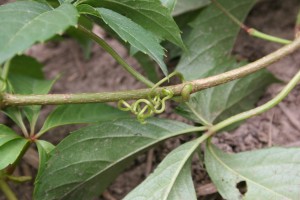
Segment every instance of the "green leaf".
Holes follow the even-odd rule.
[[[71,3],[77,0],[57,0],[61,3],[59,4],[70,3]]]
[[[44,170],[46,166],[46,163],[49,157],[50,153],[55,147],[55,146],[50,143],[46,141],[41,140],[37,140],[36,143],[38,149],[39,157],[39,164],[38,173],[35,180],[36,182],[39,179],[40,175]]]
[[[186,39],[185,43],[188,50],[187,53],[184,53],[176,69],[182,73],[186,80],[192,80],[201,78],[208,74],[210,70],[212,70],[217,67],[224,67],[220,65],[224,59],[227,60],[232,48],[239,29],[239,27],[234,23],[218,8],[213,3],[211,5],[203,9],[190,25],[193,29],[190,34]],[[246,16],[248,12],[256,0],[246,0],[242,1],[238,0],[233,0],[229,1],[225,0],[217,0],[222,5],[235,16],[242,21]]]
[[[93,103],[89,104],[59,105],[47,118],[40,132],[43,133],[53,128],[60,126],[69,124],[90,123],[113,120],[120,118],[128,117],[128,113],[121,111],[118,109],[103,103]]]
[[[151,59],[150,60],[149,56],[144,54],[140,52],[139,52],[134,55],[135,59],[139,62],[144,71],[146,75],[149,80],[155,83],[159,81],[159,78],[156,71],[156,66],[155,62]]]
[[[231,116],[239,113],[243,111],[248,110],[254,107],[257,101],[265,91],[266,87],[277,80],[274,76],[265,70],[263,70],[253,74],[242,79],[237,80],[212,88],[193,94],[188,104],[182,104],[178,109],[179,113],[185,117],[198,123],[201,123],[200,116],[210,123],[216,123],[221,121]],[[217,65],[221,68],[217,68],[206,75],[208,77],[214,74],[218,74],[235,68],[242,64],[238,64],[232,60],[227,60],[227,62],[222,60],[223,64]]]
[[[36,79],[16,74],[12,74],[9,76],[9,80],[12,86],[13,91],[18,94],[46,94],[49,92],[56,80],[57,79],[51,80],[46,80]],[[34,128],[40,112],[41,106],[35,105],[37,106],[24,106],[23,109],[24,113],[29,121],[32,129],[33,128]],[[12,107],[5,110],[5,111],[10,117],[14,117],[11,119],[17,118],[19,119],[20,114],[20,110],[17,108]]]
[[[163,6],[167,7],[171,13],[172,12],[173,12],[174,9],[176,4],[177,4],[177,0],[160,0]]]
[[[13,88],[14,93],[19,94],[46,94],[49,92],[57,78],[53,80],[45,80],[37,79],[26,76],[16,74],[12,74],[9,76],[9,80]]]
[[[184,76],[188,80],[207,77],[237,68],[245,63],[244,62],[238,63],[228,55],[231,50],[239,28],[213,4],[201,11],[192,24],[193,29],[187,39],[187,46],[190,54],[184,54],[177,68]],[[180,114],[198,123],[213,123],[218,122],[228,117],[248,109],[252,108],[263,92],[265,88],[276,80],[271,74],[263,70],[240,80],[233,81],[226,84],[205,90],[194,94],[189,102],[179,108]],[[244,19],[247,13],[253,4],[253,0],[240,1],[236,0],[230,1],[220,0],[223,6],[233,14],[240,19]]]
[[[94,16],[100,18],[101,18],[101,16],[97,10],[97,9],[87,4],[81,4],[76,7],[78,12],[79,13],[81,14]]]
[[[11,3],[0,6],[0,42],[1,46],[0,51],[0,63],[2,63],[16,54],[24,51],[36,42],[42,42],[50,38],[56,34],[61,33],[70,26],[75,26],[77,23],[78,14],[74,6],[70,4],[64,4],[55,9],[45,4],[31,1],[21,1],[19,2]]]
[[[89,59],[90,57],[93,41],[87,36],[83,33],[74,27],[71,27],[65,32],[72,37],[77,41],[81,48],[83,52],[84,56],[85,59]],[[80,17],[77,23],[89,30],[92,30],[93,26],[93,24],[90,20],[83,16],[80,16]]]
[[[200,10],[195,10],[193,11],[187,12],[175,17],[174,18],[177,24],[182,32],[182,35],[183,41],[186,41],[192,30],[192,27],[188,24],[192,21],[199,15]],[[167,50],[168,54],[168,59],[171,60],[175,58],[177,64],[179,58],[182,56],[184,50],[174,44],[165,42],[164,45],[164,46]]]
[[[158,38],[150,32],[144,29],[144,28],[132,21],[128,18],[121,15],[111,10],[109,10],[104,8],[100,8],[96,10],[98,10],[103,19],[105,23],[111,27],[125,42],[129,42],[132,46],[146,54],[147,54],[157,62],[165,75],[167,76],[168,74],[167,68],[163,60],[164,54],[164,49],[160,46]]]
[[[25,147],[29,144],[29,141],[21,137],[14,132],[14,131],[2,124],[0,124],[0,153],[1,157],[0,162],[0,170],[1,170],[14,163],[18,158],[22,152]]]
[[[2,110],[0,111],[2,112],[6,115],[18,125],[22,130],[24,133],[24,131],[26,132],[28,131],[24,129],[26,129],[23,121],[23,118],[21,110],[19,107],[9,107]]]
[[[149,119],[145,125],[140,124],[137,120],[131,119],[124,119],[108,122],[103,122],[96,125],[84,128],[73,133],[60,143],[51,154],[51,157],[47,163],[47,166],[36,185],[36,190],[34,196],[36,200],[71,199],[81,200],[82,199],[92,199],[92,197],[100,194],[117,176],[137,154],[158,143],[168,138],[182,134],[194,131],[194,127],[175,121],[159,119]]]
[[[175,8],[172,14],[173,14],[173,16],[181,15],[181,14],[192,11],[199,9],[209,4],[211,2],[208,0],[178,0],[176,4]]]
[[[104,28],[107,33],[116,39],[120,41],[128,50],[130,47],[130,55],[135,57],[140,64],[143,69],[144,69],[145,73],[149,80],[153,82],[157,82],[159,80],[157,76],[156,69],[156,64],[148,55],[141,52],[139,52],[139,50],[132,46],[125,43],[123,39],[111,29],[108,25],[103,22],[103,20],[100,20],[101,16],[98,11],[94,8],[87,4],[81,4],[77,6],[77,8],[79,13],[86,14],[94,16],[93,20],[97,19],[97,23],[103,28]],[[173,45],[177,48],[180,48],[175,45]]]
[[[55,8],[59,6],[60,4],[58,0],[31,0],[33,1],[40,2],[38,3],[48,4],[50,6]]]
[[[226,154],[210,144],[207,148],[205,156],[205,162],[206,168],[212,180],[223,198],[233,200],[238,200],[242,199],[246,200],[259,199],[277,199],[294,200],[299,199],[300,167],[300,148],[279,148],[279,147],[234,154]],[[240,192],[238,188],[244,185],[246,186],[244,195]]]
[[[34,58],[29,56],[23,55],[19,55],[21,56],[16,56],[11,60],[10,64],[10,68],[9,73],[17,74],[20,75],[27,76],[38,79],[44,79],[44,75],[42,70],[43,66],[43,65]]]
[[[197,199],[191,175],[191,162],[192,156],[195,151],[199,146],[199,141],[196,140],[182,145],[171,152],[162,162],[149,177],[136,188],[125,197],[124,200],[146,200],[150,199],[169,200],[181,200],[185,199],[190,200],[195,200]]]
[[[91,5],[94,7],[103,7],[114,11],[124,15],[147,30],[151,31],[161,39],[165,39],[183,48],[185,48],[181,38],[179,29],[172,17],[170,11],[166,7],[161,4],[160,0],[151,0],[147,1],[143,0],[100,0],[102,1],[94,0],[88,0],[84,2]]]

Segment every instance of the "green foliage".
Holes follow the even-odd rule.
[[[145,72],[146,75],[149,80],[153,82],[158,82],[159,80],[154,64],[154,63],[147,55],[140,52],[137,53],[133,55],[137,60],[138,61]]]
[[[199,146],[199,141],[196,140],[182,145],[170,153],[147,179],[124,198],[124,200],[156,199],[167,200],[186,199],[193,200],[197,199],[193,183],[191,176],[191,162],[192,156],[194,152]]]
[[[40,63],[34,58],[24,55],[19,55],[21,56],[16,56],[11,60],[10,65],[10,73],[19,75],[24,76],[31,77],[37,79],[44,79],[44,75],[42,70],[43,66],[41,63]]]
[[[120,118],[129,117],[126,113],[119,110],[111,106],[104,104],[76,104],[72,105],[62,105],[57,107],[47,118],[40,132],[43,133],[53,128],[64,125],[73,124],[92,123],[109,120],[114,120]]]
[[[223,197],[227,199],[236,200],[242,199],[249,200],[258,198],[263,199],[299,199],[299,187],[300,177],[298,176],[300,172],[299,162],[300,150],[299,148],[280,148],[278,147],[235,154],[226,154],[212,145],[208,145],[205,156],[205,162],[207,170],[218,190]],[[246,186],[239,189],[246,191],[245,195],[241,194],[237,186]]]
[[[152,32],[160,39],[165,39],[179,46],[184,47],[184,45],[181,39],[180,31],[175,22],[172,18],[170,12],[167,8],[163,6],[159,0],[151,0],[147,1],[141,0],[103,0],[99,1],[95,0],[86,0],[84,3],[92,5],[94,7],[101,7],[109,9],[124,15],[129,18],[136,23],[143,27],[143,28]]]
[[[207,7],[190,23],[193,29],[186,38],[186,45],[189,53],[183,54],[177,68],[187,80],[191,80],[215,75],[237,68],[245,63],[237,63],[234,59],[230,58],[229,53],[232,48],[239,28],[215,6],[212,4]],[[276,80],[270,73],[263,71],[249,76],[243,79],[238,80],[199,92],[193,95],[190,101],[186,104],[181,105],[178,110],[180,114],[198,123],[206,123],[213,124],[245,110],[251,109],[257,101],[267,86]],[[219,1],[227,9],[236,16],[241,19],[245,18],[246,14],[252,6],[254,2],[253,0],[245,1]],[[224,32],[225,27],[228,31]]]
[[[164,52],[163,48],[159,45],[159,40],[156,36],[139,25],[135,23],[129,19],[111,10],[106,9],[102,8],[99,8],[98,11],[105,22],[126,42],[129,42],[133,47],[144,53],[149,55],[158,63],[166,77],[168,73],[167,68],[163,60]]]
[[[72,200],[91,199],[99,194],[142,152],[170,138],[184,134],[197,133],[195,140],[187,142],[172,151],[146,180],[130,192],[124,199],[161,199],[166,200],[197,199],[191,175],[191,167],[192,159],[200,144],[206,141],[204,164],[209,175],[223,198],[231,200],[246,199],[297,199],[299,194],[299,149],[272,148],[228,155],[211,144],[210,139],[214,133],[215,124],[241,112],[252,109],[266,87],[277,80],[266,69],[244,78],[198,92],[197,87],[190,82],[175,86],[156,88],[179,71],[187,81],[214,76],[240,67],[248,62],[235,60],[230,53],[240,27],[236,25],[228,15],[214,4],[207,0],[27,0],[6,4],[0,7],[0,79],[1,87],[6,89],[0,96],[1,110],[21,128],[22,136],[0,123],[0,182],[6,181],[31,144],[35,144],[39,154],[39,168],[35,179],[34,200]],[[109,93],[114,100],[119,102],[118,109],[103,103],[88,103],[84,101],[86,94],[77,94],[76,103],[69,99],[73,95],[65,96],[46,118],[40,130],[36,131],[36,126],[43,103],[49,104],[48,99],[44,98],[42,103],[31,102],[22,106],[12,106],[7,102],[3,102],[3,98],[21,98],[54,97],[48,94],[56,80],[44,80],[43,65],[34,58],[21,54],[37,42],[44,42],[59,34],[65,34],[77,39],[88,59],[93,39],[99,44],[128,71],[139,80],[152,88],[143,96],[139,96],[144,90]],[[133,69],[102,39],[92,32],[94,24],[98,24],[127,47],[131,55],[136,57],[150,80],[159,83],[155,85]],[[184,101],[178,108],[179,114],[203,126],[194,126],[175,121],[158,118],[145,119],[165,111],[167,101],[172,99]],[[51,129],[72,124],[87,124],[90,125],[73,132],[56,146],[39,138]],[[222,7],[242,22],[254,4],[255,0],[218,0]],[[155,62],[167,77],[160,81],[156,72]],[[165,63],[165,49],[169,50],[168,59],[175,63]],[[130,111],[137,116],[138,120],[132,118],[122,110]],[[168,66],[174,66],[178,70],[168,75]],[[136,100],[131,105],[122,99]],[[0,186],[6,195],[9,189]],[[95,95],[87,102],[95,102]]]
[[[15,74],[10,76],[9,77],[9,81],[12,88],[11,89],[14,93],[19,94],[47,94],[50,90],[55,82],[55,80],[45,80],[32,78],[32,77]],[[41,106],[37,105],[33,105],[35,106],[26,106],[22,109],[25,115],[30,123],[31,128],[33,132],[33,130],[38,119],[40,112]],[[15,107],[11,107],[4,110],[15,122],[17,118],[20,121],[20,116],[22,116],[21,110]],[[20,122],[19,123],[18,121],[19,125],[20,127]]]
[[[168,8],[171,13],[172,13],[177,3],[177,0],[161,0],[162,5]]]
[[[1,63],[17,54],[21,53],[36,42],[42,42],[50,38],[56,34],[61,33],[70,26],[75,26],[77,23],[78,14],[74,6],[70,4],[64,4],[59,7],[54,9],[47,5],[42,3],[27,1],[18,2],[7,4],[0,7],[0,25],[1,23],[0,40],[1,47],[0,52],[0,63]]]
[[[175,16],[182,14],[199,9],[209,4],[211,2],[208,0],[176,0],[178,1],[176,5],[172,14]]]
[[[25,147],[28,145],[29,141],[18,135],[12,130],[4,125],[0,124],[0,153],[1,157],[0,164],[0,170],[1,170],[14,163],[22,153]]]
[[[171,137],[195,130],[194,128],[188,125],[174,121],[158,119],[147,120],[147,124],[143,125],[133,119],[123,119],[114,121],[99,123],[99,124],[84,128],[74,132],[60,143],[51,154],[51,157],[48,162],[45,170],[41,175],[39,180],[36,184],[35,199],[41,199],[45,200],[56,199],[90,199],[94,196],[101,193],[105,188],[127,165],[136,155],[157,143]]]
[[[186,39],[185,43],[189,51],[183,54],[177,68],[177,70],[181,72],[187,80],[194,80],[203,77],[213,69],[222,66],[218,66],[223,62],[224,58],[229,57],[229,54],[232,48],[237,34],[240,28],[235,24],[213,4],[202,10],[197,17],[193,21],[189,23],[192,28],[192,31]],[[222,5],[238,18],[243,20],[254,3],[254,0],[236,1],[238,0],[231,1],[221,0]]]
[[[46,166],[46,163],[49,157],[50,153],[55,147],[55,146],[50,143],[46,141],[40,140],[39,139],[36,143],[38,149],[39,157],[39,164],[38,173],[35,179],[35,181],[38,181],[41,173],[43,172]]]
[[[203,123],[202,118],[206,121],[211,124],[219,122],[229,117],[246,110],[252,109],[259,98],[263,93],[266,87],[272,83],[276,82],[275,77],[268,72],[264,70],[263,71],[256,73],[245,78],[237,80],[212,88],[203,91],[192,95],[191,99],[187,104],[183,104],[178,108],[178,112],[185,117],[198,123]],[[228,60],[226,63],[223,59],[223,64],[218,66],[215,70],[210,71],[206,76],[206,77],[224,72],[235,68],[241,65],[232,60]]]
[[[91,39],[84,34],[82,33],[74,27],[70,27],[67,31],[66,33],[71,36],[78,42],[81,47],[81,48],[83,51],[84,57],[85,59],[89,59],[90,58],[91,50],[93,42]],[[89,30],[90,30],[93,28],[93,24],[90,20],[83,16],[80,16],[79,20],[78,18],[78,24],[79,24]]]

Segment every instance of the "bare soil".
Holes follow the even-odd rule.
[[[62,76],[54,86],[52,93],[71,93],[111,91],[141,88],[145,87],[129,75],[105,52],[98,45],[93,45],[92,54],[89,60],[84,59],[79,45],[71,39],[66,39],[65,41],[36,45],[27,52],[45,65],[44,71],[48,78],[52,78],[61,72]],[[250,119],[234,131],[221,134],[214,138],[213,142],[223,149],[229,152],[238,152],[274,146],[300,146],[300,92],[300,86],[297,86],[280,105],[261,115]],[[246,24],[266,33],[290,39],[294,38],[294,24],[300,5],[298,0],[265,0],[259,2],[254,8],[247,19]],[[108,200],[120,199],[146,178],[146,177],[172,149],[192,138],[191,136],[177,138],[169,140],[145,154],[138,157],[130,167],[125,170],[99,199]],[[241,31],[237,40],[233,53],[238,56],[253,61],[279,48],[279,45],[252,38]],[[193,164],[193,177],[199,199],[221,199],[217,193],[199,159],[195,158]],[[300,57],[300,51],[267,68],[275,75],[286,83],[299,69]],[[37,154],[33,149],[31,154],[27,154],[21,166],[17,170],[15,174],[32,175],[36,174],[37,160]],[[107,40],[128,62],[139,70],[139,65],[135,60],[129,57],[125,49],[116,41],[105,34],[100,28],[94,30]],[[56,129],[50,132],[43,138],[56,144],[72,130],[79,126],[71,126]],[[32,195],[32,182],[24,185],[14,186],[15,191],[19,194],[19,199],[30,200]],[[258,103],[259,105],[269,100],[277,94],[284,84],[272,84]],[[170,111],[162,116],[188,122]],[[44,117],[53,107],[49,106],[42,111]],[[0,200],[5,199],[0,191]],[[5,0],[0,0],[1,4]]]

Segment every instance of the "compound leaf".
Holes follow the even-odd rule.
[[[277,199],[294,200],[299,199],[300,192],[299,188],[300,178],[300,148],[280,148],[278,147],[235,154],[226,154],[212,145],[208,145],[205,154],[205,162],[206,168],[212,180],[223,198],[233,200],[238,200],[242,199],[246,200],[259,199]]]
[[[12,87],[13,92],[19,94],[46,94],[49,92],[56,80],[57,79],[51,80],[46,80],[33,78],[28,76],[24,76],[17,74],[11,74],[9,77],[9,81]],[[25,106],[22,108],[32,128],[34,127],[39,116],[41,106],[37,105],[33,105],[35,106]],[[9,116],[20,126],[20,122],[18,121],[22,118],[21,117],[20,109],[15,107],[10,107],[6,109],[5,108],[5,113]]]
[[[148,119],[147,124],[143,125],[134,119],[121,119],[116,121],[104,122],[81,129],[71,134],[66,138],[51,152],[51,156],[44,171],[36,183],[36,188],[34,196],[36,200],[71,199],[91,199],[102,192],[127,165],[137,154],[165,139],[185,133],[195,131],[194,127],[175,121],[159,119]]]
[[[198,16],[191,23],[192,29],[191,33],[187,36],[187,47],[190,52],[183,55],[177,68],[184,76],[188,80],[190,80],[207,77],[237,68],[246,63],[237,63],[234,59],[230,58],[229,54],[233,46],[235,38],[240,28],[232,22],[224,13],[213,4],[201,10]],[[193,95],[191,99],[186,105],[182,105],[179,109],[181,114],[194,121],[200,123],[214,123],[232,115],[253,107],[255,103],[268,85],[276,80],[269,72],[262,71],[248,77],[199,92]],[[229,11],[242,21],[255,1],[251,0],[240,1],[236,0],[231,1],[222,0],[218,1]]]

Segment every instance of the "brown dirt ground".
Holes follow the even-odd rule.
[[[36,45],[27,52],[35,57],[45,65],[44,71],[49,79],[60,73],[64,75],[55,85],[51,93],[100,92],[141,88],[144,86],[126,73],[109,55],[96,45],[93,46],[91,59],[87,61],[83,59],[81,50],[77,43],[70,39],[60,42],[54,42],[42,45]],[[213,142],[223,149],[229,152],[238,152],[262,148],[270,146],[300,146],[300,116],[299,112],[300,104],[300,87],[298,85],[280,105],[261,115],[250,119],[234,131],[221,134],[214,138]],[[254,8],[247,19],[246,24],[266,33],[292,39],[294,34],[294,23],[300,4],[298,0],[265,0],[259,2]],[[138,157],[132,165],[120,175],[117,179],[99,199],[108,200],[120,199],[137,185],[144,180],[148,173],[173,149],[186,141],[190,140],[192,136],[168,140],[163,144],[150,151],[154,153],[147,153]],[[252,38],[243,33],[240,33],[233,52],[238,56],[253,61],[279,48],[279,45]],[[221,199],[217,194],[202,165],[195,158],[193,164],[193,176],[199,199]],[[300,51],[267,68],[282,81],[287,81],[299,70],[300,56]],[[21,166],[17,169],[16,174],[29,175],[34,175],[37,167],[37,155],[34,150],[31,154],[27,154]],[[133,59],[129,57],[125,49],[117,42],[109,37],[98,28],[96,32],[106,39],[130,64],[139,69],[138,63]],[[72,130],[77,129],[78,125],[56,129],[48,134],[44,138],[56,144]],[[19,199],[30,200],[32,192],[32,183],[21,185],[13,187],[19,195]],[[258,103],[259,105],[269,100],[277,94],[283,86],[282,84],[273,84]],[[169,110],[163,117],[184,120]],[[43,110],[43,117],[53,108],[49,106]],[[0,200],[5,199],[0,192]],[[0,4],[6,1],[0,0]],[[210,194],[204,198],[204,194]]]

